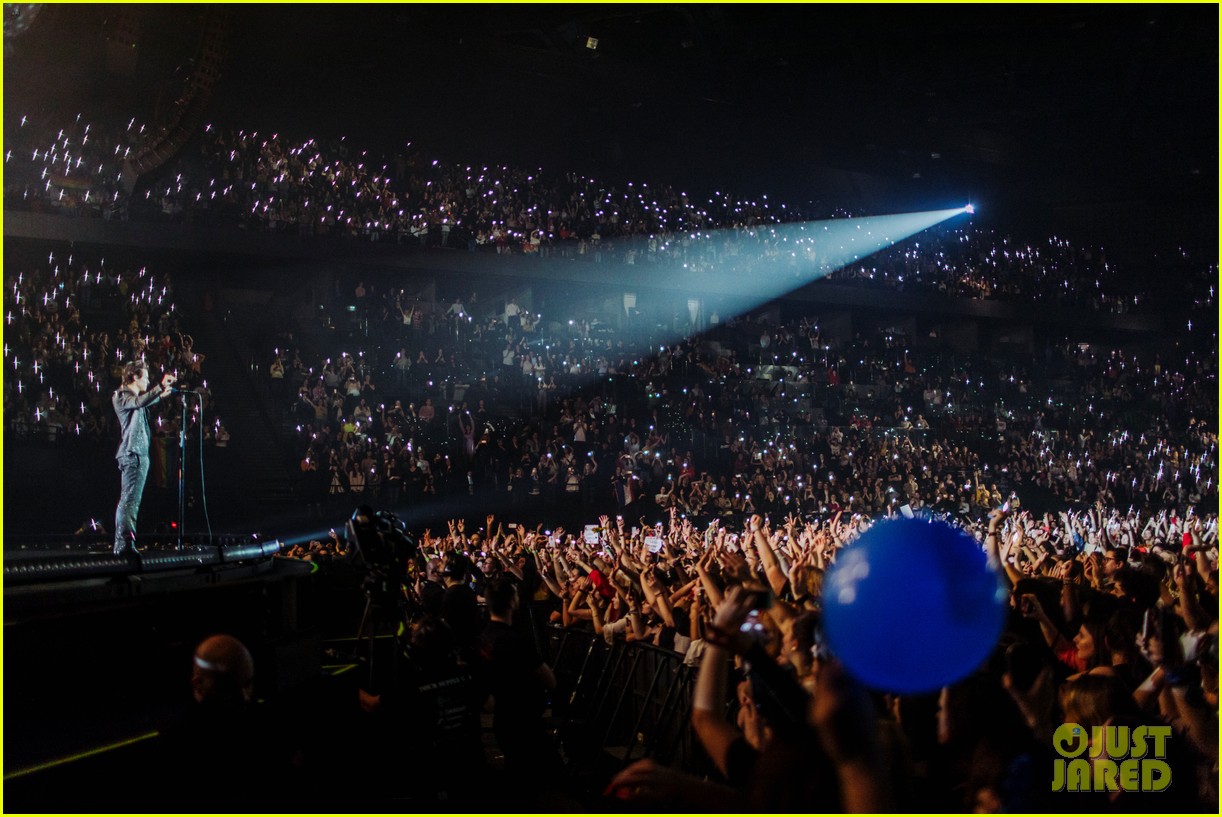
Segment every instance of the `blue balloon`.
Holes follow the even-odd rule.
[[[841,552],[825,579],[823,590],[823,625],[829,648],[851,674],[873,689],[909,694],[935,690],[968,675],[984,661],[998,640],[1004,622],[1009,596],[979,544],[967,534],[940,521],[901,518],[879,522]]]

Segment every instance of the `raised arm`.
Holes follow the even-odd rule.
[[[541,556],[537,550],[534,554],[537,567],[537,571],[545,585],[556,597],[563,597],[563,592],[559,584],[551,574],[551,569],[546,567]]]
[[[1024,617],[1030,618],[1037,621],[1048,646],[1058,655],[1064,652],[1072,646],[1059,631],[1044,610],[1037,597],[1031,594],[1024,594],[1020,599],[1020,609]]]
[[[705,750],[723,775],[729,775],[728,759],[731,747],[743,734],[726,719],[727,692],[726,685],[731,653],[724,645],[724,637],[715,637],[719,633],[731,636],[736,632],[749,611],[749,600],[741,587],[734,587],[718,608],[711,630],[710,639],[702,659],[693,695],[692,725]]]
[[[708,598],[711,605],[715,608],[722,603],[723,597],[721,588],[714,580],[708,571],[708,567],[716,552],[710,549],[697,561],[695,567],[703,589]]]
[[[774,594],[779,596],[783,593],[786,582],[786,576],[772,548],[760,516],[756,514],[751,517],[749,524],[754,549],[765,571],[765,575]]]

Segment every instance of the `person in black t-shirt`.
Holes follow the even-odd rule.
[[[459,553],[449,553],[446,558],[442,572],[445,580],[445,589],[441,604],[441,616],[454,633],[460,655],[466,663],[473,663],[477,657],[479,635],[484,625],[476,594],[466,583],[470,569],[470,563],[466,556]]]
[[[445,592],[445,588],[442,582],[442,560],[434,557],[428,560],[425,567],[425,575],[418,585],[417,592],[423,610],[426,615],[438,617],[442,616],[442,609]]]
[[[452,632],[440,619],[427,615],[411,626],[410,643],[405,652],[406,663],[402,675],[396,716],[410,737],[407,743],[409,757],[408,764],[427,798],[444,792],[448,799],[479,797],[477,792],[465,791],[472,776],[480,773],[484,765],[484,754],[480,740],[479,708],[484,696],[471,668],[459,664]]]
[[[486,664],[491,692],[495,701],[493,727],[498,743],[505,755],[505,767],[511,778],[519,784],[528,783],[555,766],[558,760],[544,730],[543,716],[548,692],[557,686],[552,668],[542,660],[531,637],[512,626],[514,615],[520,605],[517,583],[508,577],[500,577],[489,585],[487,601],[491,619],[481,637],[481,654]]]

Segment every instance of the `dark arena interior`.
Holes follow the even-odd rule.
[[[11,812],[1218,812],[1218,8],[1214,5],[131,5],[4,4],[3,324],[4,810]]]

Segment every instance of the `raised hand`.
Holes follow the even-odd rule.
[[[753,640],[739,629],[752,609],[752,594],[748,592],[740,585],[736,585],[727,592],[721,603],[717,606],[713,620],[710,624],[710,641],[740,653],[749,650]]]
[[[1092,553],[1085,561],[1083,567],[1084,575],[1091,585],[1094,586],[1098,584],[1098,563],[1095,557],[1097,554]]]
[[[1032,594],[1023,594],[1020,598],[1020,611],[1023,617],[1035,619],[1039,620],[1045,618],[1046,614],[1038,598]]]

